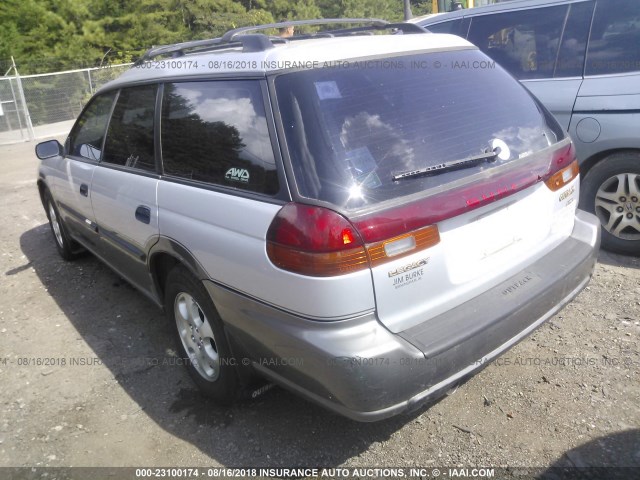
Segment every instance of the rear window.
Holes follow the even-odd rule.
[[[549,146],[564,136],[561,129],[538,105],[522,86],[477,49],[462,51],[412,55],[377,61],[344,63],[336,67],[286,73],[275,78],[275,88],[287,144],[298,192],[302,197],[329,202],[346,210],[356,209],[415,193],[512,161]],[[497,144],[504,146],[500,159],[462,170],[393,181],[393,176],[400,173],[460,160],[481,154]]]

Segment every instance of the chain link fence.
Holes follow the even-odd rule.
[[[21,95],[22,90],[19,81],[17,77],[0,77],[0,144],[5,143],[11,143],[29,140],[29,132],[28,121],[25,107]]]
[[[4,76],[0,78],[0,144],[5,144],[67,134],[75,121],[84,106],[98,88],[110,80],[114,79],[129,68],[131,63],[98,68],[92,68],[45,74]]]

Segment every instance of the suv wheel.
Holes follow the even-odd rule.
[[[589,171],[583,181],[583,193],[581,197],[581,208],[596,214],[602,223],[602,247],[610,251],[623,254],[640,255],[640,153],[624,152],[611,155],[602,160]]]
[[[49,220],[51,231],[53,235],[58,253],[63,259],[68,261],[73,260],[77,256],[74,251],[75,242],[70,239],[68,235],[52,196],[49,190],[45,190],[44,196],[46,213]]]
[[[175,339],[181,357],[185,359],[188,371],[196,384],[206,395],[223,404],[230,404],[236,397],[238,381],[233,358],[226,337],[222,322],[208,293],[200,281],[182,266],[177,266],[169,273],[166,284],[165,307],[167,314],[175,324]]]

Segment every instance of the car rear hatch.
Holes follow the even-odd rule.
[[[274,79],[274,92],[278,103],[296,203],[334,211],[346,221],[338,229],[346,247],[353,247],[352,264],[325,274],[346,273],[365,264],[371,271],[379,320],[393,332],[404,331],[466,301],[496,285],[549,251],[571,233],[577,196],[577,166],[570,141],[547,111],[516,81],[475,48],[454,51],[406,55],[363,64],[354,61],[338,67],[281,74]],[[299,210],[295,216],[298,220],[305,214]]]

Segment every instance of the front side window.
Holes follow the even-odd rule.
[[[640,1],[614,0],[604,1],[600,0],[596,8],[588,49],[586,75],[598,75],[620,73],[640,70]]]
[[[268,130],[261,88],[259,81],[207,81],[203,82],[187,82],[166,84],[164,88],[161,129],[163,165],[164,174],[185,179],[272,195],[279,191],[276,167]]]
[[[79,118],[69,136],[68,143],[68,154],[72,156],[81,157],[91,160],[100,161],[102,154],[102,146],[106,129],[114,98],[116,93],[112,92],[95,97]]]
[[[518,79],[552,78],[556,61],[560,39],[568,7],[565,5],[473,17],[468,37],[469,41],[473,43]]]
[[[139,87],[125,88],[120,93],[108,129],[103,162],[148,171],[155,171],[154,146],[154,114],[157,85],[148,85]]]

